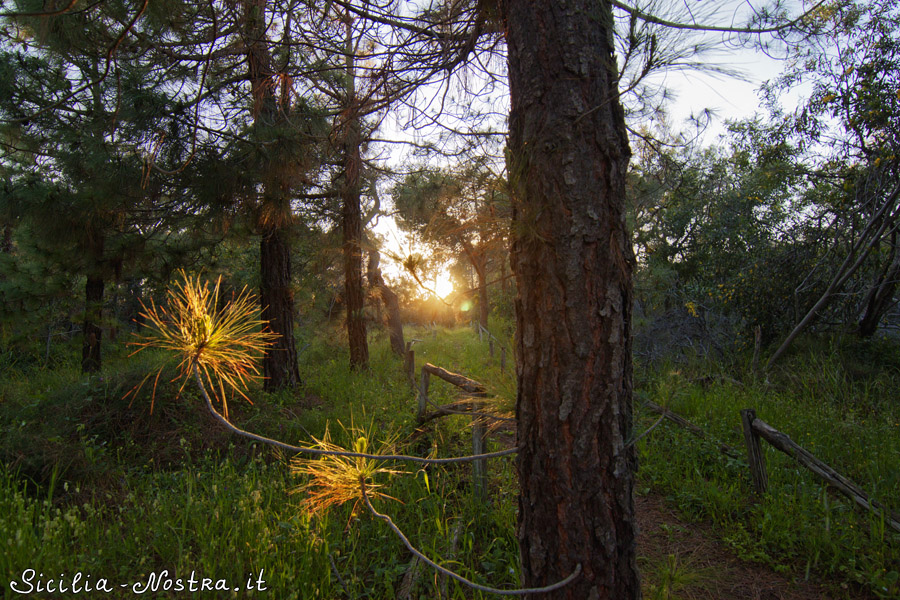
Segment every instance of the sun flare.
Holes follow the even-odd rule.
[[[454,285],[451,279],[449,271],[444,270],[438,273],[432,280],[432,288],[440,298],[445,298],[454,291]]]

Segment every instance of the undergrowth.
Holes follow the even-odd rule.
[[[151,391],[144,388],[136,398],[122,398],[163,361],[153,350],[131,359],[114,349],[102,374],[84,379],[73,367],[7,369],[0,381],[0,537],[9,542],[0,559],[4,582],[19,580],[28,568],[71,585],[75,572],[114,585],[146,585],[155,573],[160,587],[151,597],[178,598],[174,580],[207,577],[232,589],[197,593],[201,597],[243,597],[249,579],[262,581],[270,598],[357,598],[438,598],[443,587],[451,598],[483,597],[412,563],[408,552],[388,528],[352,502],[311,515],[295,490],[309,481],[290,472],[287,457],[222,431],[207,414],[191,384],[180,390],[174,373],[161,376],[151,414]],[[746,462],[720,454],[715,446],[663,422],[639,442],[638,493],[662,493],[688,517],[714,522],[717,534],[742,558],[763,563],[796,579],[823,580],[840,596],[867,593],[886,598],[899,598],[900,537],[875,514],[866,514],[827,490],[809,473],[773,449],[765,450],[771,489],[763,498],[753,499]],[[743,451],[739,410],[748,407],[896,511],[900,509],[900,406],[896,402],[900,371],[886,348],[834,344],[796,352],[768,379],[705,362],[636,369],[637,392],[684,415],[721,441]],[[448,456],[470,452],[469,417],[455,416],[434,420],[424,434],[415,430],[416,399],[399,360],[379,333],[372,337],[370,371],[351,372],[339,330],[324,333],[299,332],[310,343],[301,354],[302,387],[269,395],[253,384],[247,393],[254,403],[229,398],[230,417],[240,427],[288,442],[313,445],[329,427],[331,443],[351,449],[363,435],[375,443],[390,438],[399,452]],[[468,464],[443,468],[391,465],[404,473],[380,473],[386,497],[374,500],[423,552],[476,582],[501,587],[518,586],[518,551],[514,532],[517,490],[512,459],[490,461],[490,503],[474,499]],[[510,339],[496,340],[493,358],[471,328],[407,330],[416,354],[416,375],[426,361],[485,383],[500,410],[512,411],[516,392]],[[691,586],[702,587],[710,574],[676,556],[640,560],[646,597],[681,598]],[[436,405],[456,400],[456,388],[432,377],[429,396]],[[512,443],[514,432],[502,428],[492,434],[490,450]],[[637,407],[637,433],[652,425],[658,416]],[[132,589],[117,588],[106,597],[132,597]],[[501,372],[499,345],[507,344],[507,363]],[[20,597],[5,586],[6,598]]]
[[[411,569],[409,552],[385,525],[351,503],[311,514],[301,495],[290,493],[306,483],[305,476],[291,475],[287,457],[233,436],[215,426],[191,385],[182,390],[174,372],[161,376],[150,411],[152,389],[145,385],[136,398],[124,398],[163,358],[150,352],[128,360],[109,360],[103,374],[84,379],[74,371],[37,371],[2,381],[0,457],[0,537],[11,541],[0,562],[6,597],[18,597],[5,582],[36,592],[52,578],[70,589],[53,597],[70,597],[74,573],[83,573],[78,585],[96,587],[101,578],[116,589],[106,597],[133,597],[133,586],[159,585],[152,597],[173,598],[184,594],[194,573],[198,590],[205,576],[230,591],[197,591],[200,597],[242,596],[260,578],[272,598],[397,597],[403,584],[414,597],[435,598],[443,586],[453,598],[472,598],[472,592],[423,568]],[[346,352],[332,334],[315,339],[300,359],[305,384],[297,391],[266,394],[256,384],[247,392],[254,405],[237,398],[229,402],[232,420],[240,427],[294,443],[313,445],[330,424],[331,442],[346,448],[358,443],[359,429],[339,427],[337,422],[363,424],[373,441],[394,433],[398,450],[409,453],[468,454],[470,433],[462,416],[435,421],[426,433],[415,433],[415,396],[385,339],[373,342],[370,371],[359,373],[348,370]],[[386,498],[373,499],[379,511],[387,512],[421,550],[472,580],[486,585],[517,587],[518,569],[512,503],[515,493],[510,460],[501,458],[490,465],[492,505],[474,499],[469,483],[469,464],[427,469],[401,463],[386,482]],[[417,349],[429,358],[452,368],[461,370],[484,360],[471,333],[449,332],[446,339],[431,337],[431,330],[410,333],[422,339]],[[454,390],[433,386],[436,401],[454,396]]]
[[[762,498],[753,498],[747,462],[721,454],[715,443],[694,437],[667,422],[639,444],[639,487],[663,493],[689,517],[712,520],[724,541],[742,558],[770,565],[773,569],[800,578],[826,581],[839,596],[863,590],[880,598],[900,598],[900,534],[885,523],[882,512],[863,512],[849,499],[828,489],[814,474],[763,441],[770,490]],[[644,394],[702,427],[716,441],[745,452],[739,410],[750,407],[765,421],[852,480],[891,511],[900,512],[900,405],[896,401],[896,390],[900,388],[900,359],[895,346],[877,341],[869,343],[833,341],[803,346],[767,377],[746,371],[731,376],[720,373],[716,364],[702,361],[641,371],[640,384]],[[655,422],[659,415],[639,408],[638,429]]]

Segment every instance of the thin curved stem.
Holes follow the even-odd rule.
[[[232,432],[243,437],[283,449],[290,452],[324,456],[334,456],[414,462],[421,464],[447,464],[471,462],[484,459],[506,456],[518,452],[518,447],[496,452],[458,457],[431,459],[405,455],[381,455],[351,452],[333,451],[296,446],[243,430],[233,425],[214,408],[209,395],[202,381],[198,363],[195,359],[192,365],[192,369],[196,383],[206,403],[208,409],[219,422]]]
[[[385,521],[412,554],[439,572],[452,578],[473,589],[487,593],[512,596],[546,593],[560,589],[575,579],[582,572],[582,564],[577,564],[573,572],[564,579],[548,586],[536,588],[501,589],[484,586],[471,581],[454,572],[443,567],[430,559],[415,548],[404,534],[393,522],[389,516],[377,512],[372,505],[366,492],[365,481],[361,476],[360,483],[363,500],[367,507],[374,516]]]
[[[611,5],[634,17],[646,22],[674,29],[728,33],[758,34],[771,33],[777,33],[795,27],[805,18],[812,14],[825,4],[827,0],[820,0],[809,9],[796,18],[786,23],[769,27],[731,27],[711,25],[703,25],[695,23],[684,23],[666,20],[616,0],[611,0]]]

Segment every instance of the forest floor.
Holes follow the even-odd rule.
[[[639,565],[647,578],[654,582],[643,592],[646,599],[713,600],[834,600],[840,598],[867,600],[874,597],[861,590],[842,586],[839,595],[834,592],[835,583],[830,587],[776,572],[766,565],[741,560],[720,541],[712,524],[685,521],[656,494],[635,496],[635,505],[640,529],[638,539]]]

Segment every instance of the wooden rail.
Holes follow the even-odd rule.
[[[459,403],[454,403],[445,407],[439,407],[432,413],[426,414],[430,376],[433,375],[467,392],[474,398],[483,398],[487,396],[486,389],[482,384],[461,375],[436,366],[427,362],[422,368],[420,383],[418,390],[418,401],[417,420],[420,424],[444,414],[453,414],[459,407],[468,407],[472,415],[472,433],[473,455],[479,455],[484,453],[487,431],[484,420],[480,413],[484,403],[476,401],[469,401],[463,404]],[[477,460],[473,463],[473,489],[476,496],[482,498],[486,497],[487,465],[486,460]]]
[[[655,413],[662,415],[672,422],[685,429],[698,438],[706,440],[716,444],[718,451],[732,458],[738,460],[742,460],[743,456],[737,449],[715,440],[700,427],[674,412],[651,401],[646,398],[643,402],[645,406]]]
[[[506,364],[506,348],[503,342],[497,338],[486,328],[476,321],[473,321],[474,325],[479,335],[479,341],[483,341],[483,336],[486,335],[489,343],[489,354],[492,359],[494,356],[494,341],[497,341],[500,347],[501,356],[500,365],[500,370],[502,374],[505,370]]]
[[[762,438],[774,447],[792,458],[866,510],[879,512],[883,515],[885,522],[895,530],[900,531],[900,515],[889,511],[880,503],[870,498],[860,487],[796,443],[787,435],[777,430],[757,417],[752,409],[744,409],[741,414],[745,424],[745,438],[748,444],[748,453],[755,490],[759,493],[765,493],[768,481],[765,475],[765,466],[761,451],[752,451],[751,446],[758,445],[758,438]]]
[[[754,491],[758,495],[765,494],[768,488],[768,477],[760,440],[764,440],[805,467],[865,510],[878,512],[883,516],[886,524],[900,533],[900,515],[887,510],[884,505],[872,499],[856,484],[816,457],[807,450],[796,443],[787,435],[758,418],[753,409],[743,409],[741,414],[746,450]],[[663,416],[698,437],[716,443],[720,452],[738,460],[744,459],[734,448],[715,441],[704,430],[683,417],[649,400],[644,400],[644,405],[652,411]]]

